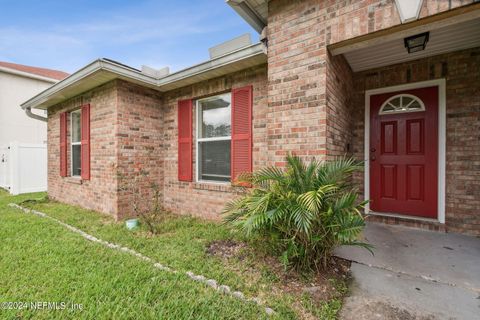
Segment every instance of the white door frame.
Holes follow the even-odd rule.
[[[438,103],[438,166],[438,193],[437,197],[438,204],[437,221],[443,224],[445,223],[445,182],[446,160],[446,83],[445,79],[432,80],[393,86],[369,90],[365,91],[365,113],[364,156],[365,160],[364,181],[364,193],[365,199],[370,199],[370,96],[379,94],[404,90],[408,90],[434,86],[438,86]],[[365,207],[365,214],[373,214],[370,210],[369,203]],[[390,214],[391,215],[407,218],[413,218],[409,216]],[[417,220],[432,220],[419,217],[412,217]]]

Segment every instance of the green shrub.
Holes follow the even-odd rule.
[[[275,167],[267,167],[251,174],[244,174],[239,177],[239,182],[247,183],[252,186],[244,196],[228,203],[224,210],[225,220],[249,237],[262,235],[282,252],[281,259],[285,266],[292,266],[302,270],[325,268],[335,248],[340,245],[355,245],[364,247],[371,251],[371,246],[356,239],[365,226],[361,211],[366,202],[358,203],[358,192],[352,183],[352,173],[362,169],[362,163],[350,158],[340,158],[332,161],[304,163],[298,156],[288,156],[286,170]]]

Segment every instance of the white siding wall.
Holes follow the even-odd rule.
[[[51,83],[44,81],[7,73],[0,71],[0,146],[15,141],[22,143],[45,143],[47,138],[47,126],[45,122],[29,118],[21,108],[20,104],[52,85]],[[45,116],[44,111],[34,110],[35,113]]]

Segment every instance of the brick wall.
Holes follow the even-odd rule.
[[[402,24],[394,0],[366,1],[362,0],[342,1],[306,0],[274,0],[269,2],[269,8],[267,33],[269,42],[268,55],[268,79],[269,83],[268,98],[268,164],[283,165],[284,154],[291,152],[308,159],[312,158],[323,159],[328,155],[336,155],[348,152],[351,122],[348,113],[348,101],[351,84],[351,77],[348,65],[342,58],[329,56],[327,45]],[[420,14],[421,18],[475,2],[472,0],[456,1],[424,0]]]
[[[266,75],[266,65],[239,72],[223,77],[207,81],[166,93],[164,98],[165,102],[162,110],[164,114],[164,129],[162,137],[165,157],[164,162],[165,169],[164,184],[164,204],[166,208],[181,214],[190,214],[211,219],[219,219],[219,214],[225,206],[226,202],[242,192],[242,188],[237,188],[226,185],[178,181],[177,156],[177,106],[178,100],[187,99],[194,99],[229,91],[233,88],[253,85],[253,168],[257,169],[265,165],[266,159],[267,88]],[[195,159],[196,143],[194,138],[193,170],[193,176],[196,177],[195,166]],[[193,111],[193,137],[195,137],[196,115]]]
[[[115,215],[117,211],[117,189],[116,172],[117,158],[116,154],[117,146],[115,141],[116,121],[116,99],[117,95],[115,81],[101,86],[49,109],[48,116],[48,193],[51,198],[64,202]],[[60,113],[66,111],[72,111],[87,103],[91,104],[91,181],[83,181],[69,177],[60,177],[60,149],[59,145],[60,139]],[[67,171],[70,176],[70,162],[71,152],[69,146],[67,152]],[[70,142],[70,116],[67,122],[68,142]]]
[[[364,159],[364,90],[442,78],[446,79],[447,134],[446,149],[446,224],[447,230],[480,235],[480,94],[480,47],[467,50],[440,55],[428,58],[367,71],[354,74],[354,83],[355,87],[353,115],[354,127],[352,143],[354,154],[360,159]]]
[[[219,214],[227,201],[242,192],[242,189],[229,186],[192,182],[179,182],[177,174],[177,102],[181,99],[195,99],[229,91],[233,88],[253,85],[253,166],[255,170],[266,164],[267,104],[267,95],[266,66],[264,65],[162,94],[162,93],[123,81],[116,80],[52,108],[49,113],[48,135],[49,139],[49,195],[57,200],[111,214],[120,219],[133,216],[132,205],[135,198],[140,210],[145,210],[152,205],[153,183],[157,185],[161,194],[160,202],[168,209],[181,214],[190,214],[212,219],[219,219]],[[87,103],[91,104],[91,181],[82,181],[70,177],[62,178],[59,174],[59,113],[65,111],[71,111]],[[194,114],[192,135],[195,137],[195,113]]]
[[[352,112],[353,74],[349,65],[343,56],[332,56],[328,53],[327,60],[327,80],[326,84],[327,120],[327,154],[329,158],[351,154],[351,147],[353,127]]]
[[[160,205],[163,200],[163,164],[164,152],[162,136],[163,130],[163,122],[162,97],[160,92],[123,81],[117,81],[117,117],[116,121],[117,167],[117,175],[119,187],[118,196],[118,218],[133,216],[133,204],[137,205],[140,211],[145,211],[153,206],[153,193],[156,187],[160,192]]]
[[[326,41],[324,25],[319,19],[318,1],[292,1],[278,0],[269,3],[268,34],[269,43],[268,54],[268,79],[269,83],[268,100],[268,164],[284,165],[284,160],[286,153],[294,153],[306,159],[316,158],[323,159],[326,154],[326,123],[327,119],[326,110]]]
[[[313,13],[319,11],[319,21],[325,21],[325,29],[327,44],[331,44],[346,40],[401,24],[401,20],[394,0],[381,0],[365,1],[361,0],[343,1],[324,1],[318,0],[313,2],[308,11]],[[424,0],[421,8],[419,17],[423,18],[459,7],[474,3],[474,0]]]

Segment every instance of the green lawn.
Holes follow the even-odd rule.
[[[279,289],[279,279],[268,267],[256,260],[257,252],[248,252],[240,259],[223,259],[206,254],[206,248],[211,241],[237,238],[226,227],[188,217],[169,218],[164,224],[160,235],[152,236],[142,229],[133,232],[126,230],[122,223],[116,223],[109,217],[77,207],[49,201],[28,204],[27,205],[102,239],[129,247],[181,272],[174,274],[158,270],[150,264],[128,254],[112,250],[88,241],[51,220],[35,216],[7,206],[11,202],[19,203],[27,199],[42,199],[45,194],[32,194],[13,197],[0,190],[0,302],[62,302],[82,304],[83,310],[12,310],[0,309],[0,319],[204,319],[291,319],[315,317],[326,319],[333,319],[341,304],[339,299],[334,299],[327,303],[315,303],[305,295],[286,293]],[[185,275],[186,270],[205,275],[244,293],[249,297],[258,296],[277,312],[269,318],[261,307],[218,293],[202,284],[193,281]]]

